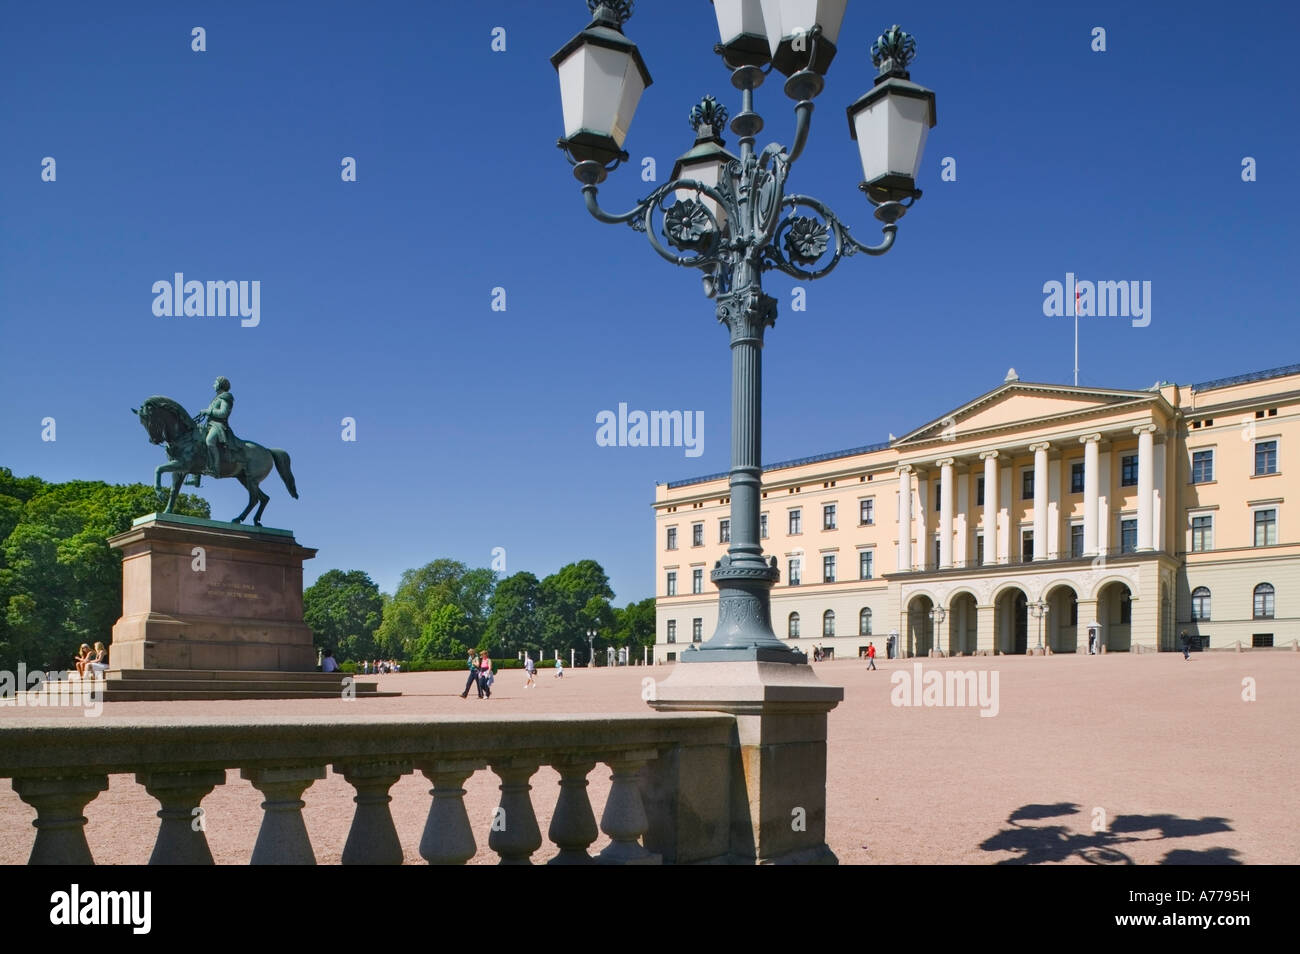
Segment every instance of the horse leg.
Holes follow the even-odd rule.
[[[173,485],[170,494],[169,499],[164,511],[166,513],[171,513],[175,511],[175,506],[178,498],[184,475],[179,471],[175,471],[172,476],[173,478]]]
[[[244,476],[240,475],[238,478],[243,485],[249,491],[249,500],[248,504],[240,514],[231,522],[239,525],[252,509],[256,500],[254,493],[255,485],[251,487]]]
[[[155,471],[155,490],[162,490],[162,477],[163,473],[168,472],[170,462],[158,465]]]
[[[270,499],[269,495],[262,491],[260,486],[254,485],[260,500],[260,504],[254,517],[254,524],[261,527],[261,518],[266,506]]]

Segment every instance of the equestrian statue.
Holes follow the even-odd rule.
[[[164,445],[169,460],[155,469],[155,487],[161,490],[163,473],[173,474],[173,486],[164,512],[173,512],[184,478],[189,475],[193,486],[198,487],[203,474],[218,478],[235,477],[249,492],[248,506],[231,522],[239,525],[257,503],[253,524],[261,527],[261,517],[270,498],[259,486],[274,466],[293,499],[299,497],[287,451],[236,438],[228,424],[234,401],[228,378],[218,376],[214,385],[216,395],[204,412],[192,418],[178,402],[163,396],[148,397],[138,409],[132,409],[148,433],[151,443]]]

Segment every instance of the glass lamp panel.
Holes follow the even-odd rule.
[[[683,165],[675,177],[694,180],[711,187],[716,187],[719,183],[723,163],[716,161],[710,161],[694,165]],[[675,189],[675,199],[682,201],[698,199],[715,218],[720,228],[725,227],[726,217],[725,212],[717,201],[705,194],[686,188]]]
[[[927,100],[905,95],[887,94],[854,114],[854,125],[865,181],[870,182],[887,174],[903,175],[915,180],[930,127],[929,104]]]
[[[717,20],[721,43],[725,45],[742,35],[767,36],[761,0],[712,0]]]
[[[832,45],[837,42],[848,0],[761,0],[762,12],[771,51],[774,56],[783,39],[792,37],[798,32],[808,33],[814,25],[820,25],[825,37]]]
[[[621,150],[636,108],[646,85],[633,57],[626,52],[584,43],[557,66],[561,88],[563,118],[566,139],[584,131],[610,136]]]

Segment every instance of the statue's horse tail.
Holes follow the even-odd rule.
[[[274,462],[277,472],[294,500],[299,498],[294,477],[291,470],[289,454],[282,449],[268,448]]]

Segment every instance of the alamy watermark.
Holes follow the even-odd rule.
[[[626,402],[619,402],[618,411],[602,410],[596,414],[596,442],[599,446],[684,447],[686,457],[700,457],[704,451],[704,411],[654,411],[628,410]]]
[[[1076,280],[1074,273],[1067,271],[1065,284],[1051,279],[1043,285],[1044,300],[1043,312],[1046,317],[1058,317],[1076,315],[1080,317],[1115,317],[1132,318],[1132,327],[1147,327],[1151,321],[1152,281],[1098,281]]]
[[[155,296],[152,307],[154,315],[160,317],[241,317],[241,327],[256,327],[260,322],[260,281],[186,281],[182,272],[176,272],[172,281],[160,280],[153,283],[152,292]]]
[[[1000,709],[999,694],[999,672],[995,670],[923,670],[922,664],[914,663],[911,674],[903,669],[895,670],[890,676],[891,685],[890,702],[897,707],[980,707],[980,717],[995,717]]]
[[[70,679],[68,671],[27,670],[25,663],[19,661],[17,671],[0,670],[0,707],[79,707],[84,709],[83,716],[96,717],[103,712],[104,682],[102,678]]]

